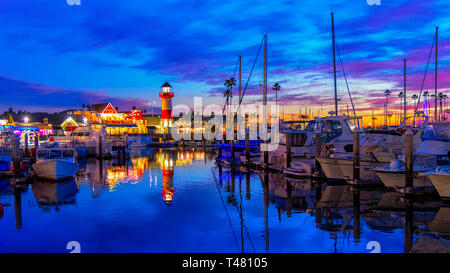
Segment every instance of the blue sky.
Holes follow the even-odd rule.
[[[0,110],[11,108],[33,111],[49,111],[77,107],[84,103],[111,101],[123,109],[134,105],[141,107],[152,101],[160,101],[158,94],[161,84],[169,80],[175,93],[174,104],[193,104],[192,96],[202,96],[206,103],[223,104],[223,81],[233,76],[238,56],[243,57],[243,79],[247,78],[263,35],[268,34],[269,85],[279,81],[282,87],[279,96],[281,102],[292,107],[327,106],[332,102],[332,60],[330,24],[330,11],[335,13],[336,37],[351,89],[360,111],[382,107],[384,89],[402,90],[402,58],[408,58],[408,90],[415,93],[420,87],[436,25],[440,27],[439,70],[439,86],[443,92],[449,84],[448,61],[450,2],[445,0],[433,1],[381,0],[381,6],[369,6],[365,0],[339,1],[320,0],[288,1],[170,1],[81,0],[81,6],[70,6],[63,0],[3,0],[0,9],[0,88],[2,95]],[[247,93],[246,102],[254,102],[261,98],[262,59],[260,54]],[[349,102],[340,68],[338,90],[342,106]],[[425,82],[425,89],[434,89],[432,68]],[[269,101],[275,98],[270,89]]]

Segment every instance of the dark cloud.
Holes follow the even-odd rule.
[[[6,109],[10,107],[14,109],[21,109],[25,110],[42,109],[50,111],[62,110],[70,108],[81,108],[82,104],[91,104],[105,102],[110,102],[115,106],[119,106],[119,109],[129,109],[133,106],[144,106],[148,109],[147,101],[141,99],[112,97],[103,92],[98,92],[87,90],[72,90],[61,88],[56,88],[48,86],[26,82],[19,80],[0,76],[0,92],[2,95],[2,99],[0,103],[0,108]]]

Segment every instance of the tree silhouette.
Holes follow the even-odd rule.
[[[276,106],[277,104],[277,95],[278,91],[282,88],[281,87],[279,83],[275,83],[272,88],[275,92],[276,96]]]

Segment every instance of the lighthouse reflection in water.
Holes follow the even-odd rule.
[[[68,252],[66,246],[69,241],[78,241],[83,252],[371,252],[367,247],[372,242],[379,242],[381,252],[413,252],[431,250],[448,251],[450,237],[449,206],[432,197],[416,202],[406,200],[396,193],[377,188],[354,188],[349,185],[330,184],[325,181],[318,183],[307,179],[289,180],[281,174],[260,172],[256,173],[226,168],[216,164],[213,151],[186,149],[150,149],[133,151],[131,160],[101,160],[91,159],[80,161],[80,172],[75,180],[61,182],[37,181],[30,185],[13,185],[8,180],[0,181],[0,252]]]

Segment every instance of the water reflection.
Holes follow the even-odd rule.
[[[71,180],[69,181],[54,182],[50,181],[37,181],[32,184],[32,190],[38,204],[44,211],[48,211],[53,205],[57,208],[62,205],[71,204],[75,203],[75,197],[79,190],[79,186],[75,180]]]
[[[0,251],[25,251],[39,242],[34,242],[40,238],[50,241],[47,251],[64,252],[59,245],[78,236],[84,236],[87,251],[94,252],[114,251],[165,252],[368,252],[365,245],[371,241],[380,241],[382,252],[412,252],[449,251],[448,245],[450,233],[450,208],[442,205],[441,200],[432,197],[409,199],[398,193],[381,188],[359,188],[348,185],[329,184],[325,181],[315,181],[307,179],[287,179],[281,174],[266,172],[252,173],[215,165],[213,154],[200,150],[153,149],[149,152],[138,152],[129,160],[122,161],[89,159],[80,162],[80,172],[76,180],[61,182],[38,181],[30,185],[13,185],[8,181],[0,182],[0,221],[7,223],[0,226],[0,236],[7,233],[9,240],[5,242]],[[63,223],[55,214],[59,208],[58,215],[64,215]],[[47,233],[53,234],[56,239],[42,236]],[[105,224],[109,227],[108,232],[103,229]],[[17,229],[23,233],[13,233]]]

